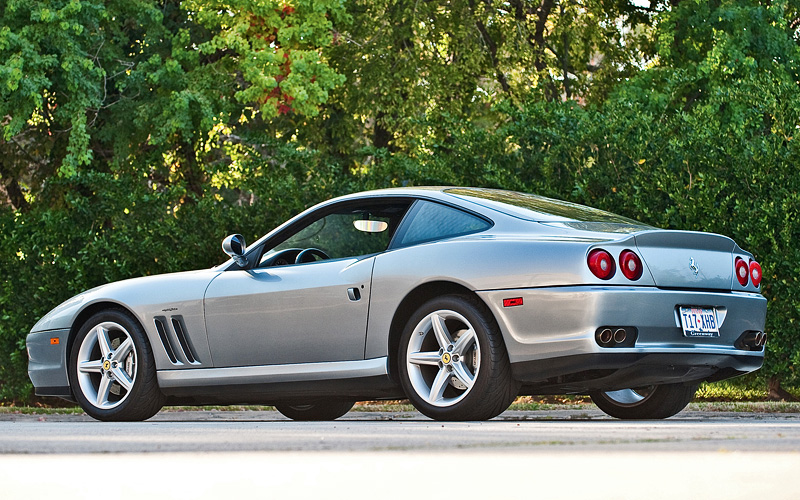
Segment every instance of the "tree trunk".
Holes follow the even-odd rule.
[[[527,41],[533,50],[534,56],[533,64],[536,71],[540,76],[545,78],[545,82],[544,87],[547,100],[552,101],[559,95],[553,83],[546,75],[547,64],[545,58],[545,33],[547,26],[547,20],[555,4],[555,0],[541,0],[541,3],[536,7],[534,2],[531,6],[523,5],[522,0],[514,0],[510,3],[514,11],[517,23],[522,26],[529,27],[528,16],[532,16],[535,20],[533,27],[533,31],[528,30]]]
[[[181,171],[183,179],[186,182],[187,194],[182,197],[182,203],[196,204],[203,196],[203,188],[205,181],[204,175],[196,159],[196,155],[192,144],[185,142],[179,146],[178,150],[184,161],[181,161]],[[188,193],[194,194],[194,197],[188,195]]]
[[[768,382],[768,396],[771,401],[782,401],[799,402],[799,399],[781,387],[780,380],[776,376],[772,376]]]
[[[506,77],[499,66],[499,62],[497,57],[498,45],[491,37],[485,25],[481,19],[477,17],[476,9],[474,0],[470,2],[470,8],[475,19],[475,24],[487,48],[491,63],[496,73],[496,77],[502,88],[504,93],[510,94],[510,87]]]
[[[15,210],[26,211],[30,207],[17,180],[1,161],[0,163],[0,193],[5,195],[7,201]]]
[[[392,152],[395,150],[391,141],[393,137],[392,133],[383,126],[383,119],[386,114],[382,111],[377,114],[375,119],[373,141],[373,145],[377,148],[384,148]]]

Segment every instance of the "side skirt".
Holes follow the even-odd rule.
[[[201,369],[167,370],[157,372],[158,381],[163,393],[168,396],[168,404],[270,404],[278,402],[295,401],[299,403],[319,398],[360,400],[404,397],[402,390],[388,376],[387,357],[356,361]]]

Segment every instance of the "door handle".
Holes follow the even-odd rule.
[[[353,287],[347,289],[348,296],[351,301],[357,301],[361,299],[361,295],[360,291],[357,287]]]

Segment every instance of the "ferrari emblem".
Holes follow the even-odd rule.
[[[111,363],[109,360],[105,360],[102,365],[103,369],[107,371],[111,368]]]
[[[694,258],[690,258],[690,270],[694,273],[695,277],[697,277],[699,273],[699,267],[696,262]]]
[[[449,364],[451,360],[451,354],[447,352],[445,352],[442,356],[442,362],[445,364]]]

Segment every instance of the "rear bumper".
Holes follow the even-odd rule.
[[[734,345],[744,332],[764,331],[767,301],[758,293],[667,290],[650,287],[576,286],[567,287],[485,291],[478,293],[493,312],[502,332],[516,378],[525,384],[579,391],[596,388],[615,389],[660,383],[720,380],[756,370],[762,366],[764,352],[739,349]],[[678,306],[697,306],[718,308],[720,336],[713,338],[688,338],[683,336],[678,313]],[[597,328],[611,325],[636,327],[638,334],[635,344],[629,347],[601,347],[594,338]],[[523,305],[503,308],[503,298],[522,298]]]
[[[512,372],[516,380],[520,380],[530,393],[586,393],[595,390],[613,390],[671,383],[692,383],[721,380],[741,375],[759,369],[763,362],[763,356],[751,354],[717,354],[676,352],[658,353],[614,353],[591,354],[554,358],[543,361],[531,361],[512,364]]]

